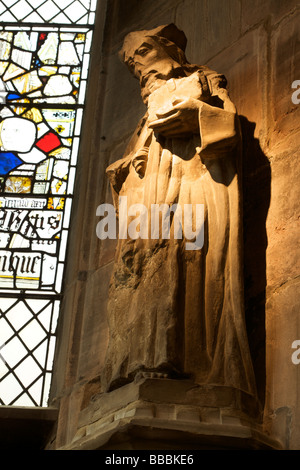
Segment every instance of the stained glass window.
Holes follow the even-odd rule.
[[[93,30],[96,1],[80,0],[0,0],[0,405],[47,406],[55,344],[57,323],[59,312],[77,159]]]

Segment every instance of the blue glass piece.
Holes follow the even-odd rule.
[[[0,152],[0,175],[4,175],[18,166],[23,163],[17,156],[10,152]]]
[[[22,96],[20,94],[14,93],[9,93],[6,98],[7,100],[20,99]]]

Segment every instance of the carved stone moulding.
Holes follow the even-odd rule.
[[[88,407],[81,411],[77,432],[70,444],[60,450],[157,450],[210,449],[223,450],[227,449],[264,450],[280,450],[282,445],[264,433],[257,421],[260,410],[252,396],[240,390],[221,386],[200,386],[189,380],[173,380],[161,378],[142,378],[108,393],[102,393],[93,398]]]

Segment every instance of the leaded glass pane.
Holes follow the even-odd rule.
[[[89,20],[96,7],[96,0],[0,0],[0,405],[46,406],[51,380],[51,375],[55,346],[55,336],[59,310],[74,185],[84,103],[90,51],[93,29]],[[17,25],[17,21],[22,21],[22,28]]]
[[[0,22],[15,22],[20,21],[30,23],[44,23],[46,22],[56,24],[93,24],[94,21],[88,20],[88,16],[90,16],[94,13],[96,6],[95,1],[87,0],[4,0],[0,0]]]

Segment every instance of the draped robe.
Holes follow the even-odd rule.
[[[147,114],[141,121],[127,148],[124,158],[112,164],[106,171],[110,179],[116,210],[120,196],[127,196],[128,207],[133,204],[144,204],[149,210],[152,204],[204,204],[204,246],[199,250],[185,250],[186,239],[157,239],[118,239],[114,269],[111,281],[108,305],[108,317],[110,336],[105,366],[104,381],[109,388],[133,379],[138,371],[161,373],[167,377],[189,376],[198,384],[225,385],[255,394],[255,385],[244,319],[241,222],[240,177],[241,138],[236,110],[229,98],[226,89],[217,87],[210,81],[212,99],[202,103],[199,113],[199,123],[200,135],[177,138],[167,138],[150,130]]]

